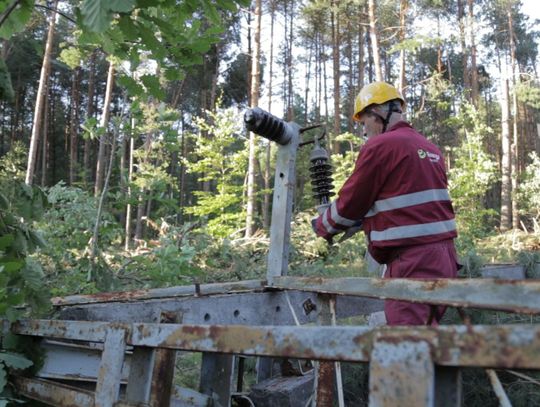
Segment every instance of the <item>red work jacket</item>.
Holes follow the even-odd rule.
[[[361,221],[363,229],[368,239],[370,253],[380,263],[386,263],[393,259],[397,249],[408,246],[425,244],[450,239],[457,236],[454,213],[447,188],[447,179],[444,160],[440,150],[404,121],[397,123],[386,132],[370,138],[361,149],[353,172],[339,192],[337,198],[317,220],[316,231],[318,235],[327,238],[342,232]]]

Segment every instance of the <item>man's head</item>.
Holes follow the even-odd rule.
[[[401,115],[405,102],[399,91],[394,87],[384,82],[374,82],[363,87],[357,96],[355,102],[355,111],[353,117],[354,120],[358,121],[364,125],[364,131],[368,137],[385,132],[389,125],[401,120]]]

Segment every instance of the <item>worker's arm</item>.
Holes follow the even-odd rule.
[[[357,159],[354,171],[345,183],[339,192],[337,199],[318,217],[314,226],[316,234],[330,241],[333,236],[352,228],[357,228],[361,224],[362,220],[374,203],[377,197],[386,177],[384,169],[384,157],[381,157],[376,143],[367,143],[361,150]]]

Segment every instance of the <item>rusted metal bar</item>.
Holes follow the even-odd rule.
[[[86,295],[75,295],[63,297],[56,297],[52,299],[53,306],[67,306],[116,302],[132,302],[145,300],[178,298],[196,296],[208,296],[226,294],[250,292],[260,292],[267,284],[267,280],[244,280],[246,281],[203,284],[197,284],[164,288],[141,290],[101,293]],[[496,273],[498,266],[488,266],[482,269],[487,273]],[[276,280],[272,286],[274,289],[283,284]],[[283,289],[290,289],[287,286]],[[527,283],[532,282],[528,279]]]
[[[231,397],[233,377],[234,357],[230,355],[210,353],[203,353],[202,363],[200,375],[199,387],[199,391],[203,394],[211,396],[218,406],[226,407],[230,407],[231,403]]]
[[[419,406],[432,407],[434,403],[434,365],[430,354],[431,350],[429,342],[404,340],[395,343],[394,338],[382,338],[375,341],[370,363],[369,380],[369,407]]]
[[[45,351],[43,365],[37,374],[37,377],[45,379],[59,379],[73,381],[87,382],[91,381],[95,382],[97,378],[101,359],[102,350],[93,347],[77,345],[72,343],[51,342],[45,340],[40,343],[40,347]],[[122,372],[122,382],[127,382],[128,374],[130,367],[130,358],[127,354]]]
[[[73,407],[94,407],[94,393],[51,381],[40,379],[35,379],[20,377],[14,377],[14,383],[18,393],[31,399],[40,401],[54,406]]]
[[[296,158],[300,137],[298,132],[299,126],[294,123],[288,123],[295,130],[291,132],[292,137],[289,143],[285,145],[279,145],[276,160],[276,173],[274,183],[272,207],[272,215],[270,229],[270,244],[268,256],[267,275],[267,280],[271,283],[274,277],[287,274],[289,253],[290,236],[292,213],[294,190],[296,182]]]
[[[160,313],[164,311],[183,314],[183,323],[195,324],[274,325],[296,325],[291,313],[287,311],[287,295],[301,325],[316,321],[316,312],[311,312],[317,303],[316,294],[298,291],[271,291],[257,293],[253,292],[237,293],[233,295],[216,295],[201,297],[194,297],[172,298],[160,300],[148,300],[128,303],[122,302],[114,302],[68,306],[62,308],[57,319],[70,320],[125,322],[158,322]],[[336,301],[336,309],[338,318],[343,318],[359,315],[365,315],[383,309],[384,301],[370,298],[346,296],[337,296]]]
[[[291,277],[276,277],[274,281],[273,288],[292,290],[297,290],[340,295],[351,295],[385,299],[393,299],[413,302],[488,309],[535,314],[540,313],[540,280],[510,280],[488,279],[439,279],[429,280],[407,279],[353,278],[340,278],[334,279]]]
[[[330,407],[333,405],[334,391],[334,385],[335,369],[334,362],[322,361],[316,365],[315,388],[315,405],[318,407]],[[321,294],[318,298],[320,306],[318,310],[318,325],[323,326],[330,326],[335,323],[335,298],[332,296]]]
[[[173,386],[174,372],[176,360],[176,351],[168,349],[155,349],[154,362],[152,369],[151,389],[150,393],[149,404],[156,407],[168,407],[170,404],[171,394]],[[176,323],[181,322],[176,314],[162,313],[161,319],[161,323]]]
[[[201,296],[225,294],[254,291],[262,291],[265,281],[263,280],[244,280],[246,281],[220,283],[202,284],[153,289],[117,292],[102,293],[87,295],[76,295],[64,297],[56,297],[52,299],[53,306],[62,306],[110,302],[128,302],[152,299],[162,299],[197,295]]]
[[[356,362],[368,362],[374,335],[383,335],[396,341],[413,338],[431,343],[434,363],[447,366],[467,366],[513,368],[540,368],[540,326],[528,324],[463,326],[459,325],[432,327],[423,326],[411,327],[381,327],[375,328],[347,326],[326,327],[306,326],[243,326],[152,324],[110,324],[116,327],[126,329],[128,345],[158,347],[180,350],[240,354],[255,356],[270,356],[325,360],[336,360]],[[52,337],[86,341],[104,341],[104,331],[108,324],[91,322],[71,321],[25,320],[13,324],[12,331],[16,334]]]
[[[126,330],[112,326],[107,328],[104,346],[96,385],[95,398],[95,407],[110,407],[118,400],[121,381],[121,373],[126,347]]]

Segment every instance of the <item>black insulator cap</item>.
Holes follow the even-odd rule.
[[[244,120],[247,129],[256,134],[282,145],[288,144],[292,137],[289,131],[289,127],[285,121],[276,117],[260,108],[256,107],[245,111]]]

